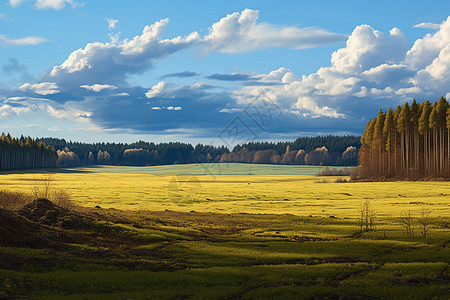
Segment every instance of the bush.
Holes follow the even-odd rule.
[[[351,169],[345,167],[341,169],[332,168],[330,169],[327,165],[327,167],[315,175],[320,176],[350,176],[351,174]]]
[[[336,183],[347,183],[348,181],[344,178],[340,177],[336,179],[335,182]]]

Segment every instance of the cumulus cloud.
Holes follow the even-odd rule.
[[[31,36],[27,37],[14,39],[10,38],[5,35],[0,35],[0,46],[17,46],[34,45],[38,45],[48,41],[48,40],[42,37],[35,36]]]
[[[161,36],[169,20],[164,19],[144,28],[141,34],[131,39],[119,40],[117,35],[111,36],[111,43],[96,42],[87,44],[84,48],[76,50],[60,65],[55,66],[45,79],[51,81],[68,84],[85,80],[99,82],[111,82],[117,85],[124,84],[128,75],[145,71],[152,67],[155,61],[182,50],[194,47],[202,53],[220,52],[225,53],[236,53],[272,47],[285,47],[297,49],[316,47],[345,40],[345,35],[333,33],[317,28],[282,27],[264,23],[257,23],[258,11],[247,9],[239,13],[235,13],[225,17],[211,27],[208,34],[202,37],[195,31],[184,37],[179,36],[169,39],[162,39]],[[195,74],[187,72],[168,74],[180,77],[188,77]],[[111,19],[107,19],[110,25],[117,24]]]
[[[124,84],[127,75],[142,72],[150,68],[155,60],[186,48],[198,40],[198,34],[195,32],[186,37],[178,37],[171,39],[161,39],[161,35],[169,20],[165,19],[145,27],[142,34],[136,36],[130,40],[125,40],[119,43],[102,43],[96,42],[87,44],[84,49],[79,49],[71,53],[67,59],[60,65],[54,67],[46,77],[51,78],[51,80],[67,84],[76,83],[81,81],[88,82],[98,82],[103,83],[110,82],[118,84]]]
[[[85,89],[88,90],[96,92],[101,92],[101,91],[106,89],[111,90],[117,89],[117,87],[113,85],[103,84],[95,84],[91,85],[81,85],[80,87]]]
[[[361,128],[368,113],[372,114],[381,107],[392,106],[413,98],[420,99],[436,99],[448,93],[450,84],[450,17],[441,24],[438,31],[434,34],[427,34],[424,38],[416,40],[412,47],[408,50],[406,37],[398,28],[394,28],[387,34],[374,29],[368,25],[357,26],[347,40],[346,46],[332,53],[329,66],[320,68],[314,74],[298,76],[286,68],[280,68],[269,73],[260,75],[260,86],[246,86],[234,92],[234,96],[240,103],[251,102],[259,95],[270,92],[274,101],[283,109],[304,117],[343,118],[347,120],[361,120]],[[280,85],[265,85],[264,82],[278,82]]]
[[[19,87],[18,90],[23,91],[31,90],[32,91],[37,94],[42,95],[50,95],[60,93],[56,84],[51,82],[44,82],[40,83],[34,84],[27,83]]]
[[[296,107],[301,110],[305,110],[304,116],[321,117],[341,118],[345,117],[345,115],[341,113],[339,113],[334,109],[327,106],[319,107],[315,101],[312,98],[308,97],[299,97],[297,103],[296,102]]]
[[[31,111],[30,107],[25,107],[21,106],[17,107],[16,106],[12,106],[9,104],[0,104],[0,118],[5,118],[10,116],[13,115],[19,116],[20,115],[23,113]]]
[[[323,29],[313,27],[305,28],[301,28],[290,26],[277,26],[266,23],[257,23],[258,15],[258,11],[249,9],[246,9],[240,13],[236,12],[228,15],[216,23],[212,25],[207,36],[203,37],[204,45],[204,50],[208,53],[214,52],[231,53],[240,53],[262,48],[283,47],[298,49],[311,48],[333,43],[345,41],[345,35],[333,33],[327,31]]]
[[[160,81],[149,90],[145,95],[148,98],[152,98],[157,96],[162,93],[167,86],[167,83],[163,81]]]
[[[210,132],[223,130],[237,114],[248,115],[248,108],[261,102],[270,103],[282,116],[281,121],[271,120],[267,130],[274,134],[282,132],[296,132],[300,128],[322,128],[323,132],[344,131],[351,128],[357,133],[362,130],[367,120],[381,107],[385,108],[413,99],[438,99],[440,95],[450,94],[450,18],[443,22],[437,31],[415,41],[409,49],[405,35],[397,27],[385,33],[364,24],[356,27],[346,41],[345,46],[333,52],[328,65],[320,68],[312,74],[296,74],[287,68],[281,67],[266,74],[233,73],[229,74],[215,73],[204,78],[229,82],[229,90],[215,88],[202,82],[192,85],[174,85],[162,80],[150,87],[130,87],[126,80],[127,75],[144,72],[157,60],[184,49],[192,48],[209,53],[213,51],[227,53],[243,52],[272,46],[258,32],[266,30],[269,38],[278,32],[279,37],[273,37],[273,47],[279,46],[294,48],[306,47],[306,42],[301,47],[300,37],[289,44],[285,38],[290,33],[296,36],[307,30],[276,26],[257,22],[257,11],[245,11],[227,16],[213,25],[209,33],[202,37],[195,32],[183,37],[164,39],[160,37],[168,20],[162,20],[144,28],[143,32],[132,39],[107,43],[89,43],[82,49],[76,50],[60,65],[54,67],[51,72],[42,76],[39,84],[26,84],[17,89],[28,97],[30,91],[41,95],[61,93],[50,98],[55,99],[79,99],[79,105],[59,106],[54,103],[49,104],[52,108],[43,107],[50,115],[83,120],[90,120],[100,127],[108,129],[130,129],[142,132],[163,132],[185,128]],[[160,78],[200,76],[197,72],[168,73]],[[80,93],[80,87],[96,93]],[[12,115],[12,109],[7,107],[3,110]],[[228,34],[234,30],[236,37]],[[12,100],[7,105],[14,107]]]
[[[418,28],[429,29],[436,30],[440,28],[440,24],[431,23],[423,22],[424,23],[420,23],[413,26],[414,28]]]

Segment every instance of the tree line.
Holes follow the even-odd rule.
[[[358,151],[361,145],[360,138],[352,135],[340,136],[327,135],[329,136],[305,137],[300,137],[293,141],[277,142],[278,143],[266,142],[251,142],[235,146],[230,154],[223,154],[221,162],[234,162],[253,163],[276,164],[315,165],[354,166],[358,164]]]
[[[302,149],[298,150],[291,150],[290,145],[285,148],[285,152],[280,155],[276,150],[266,150],[250,151],[244,148],[242,150],[222,155],[220,162],[243,163],[266,164],[300,165],[318,165],[351,166],[355,166],[358,161],[358,148],[349,145],[344,152],[330,152],[325,146],[319,147],[309,152]]]
[[[40,138],[38,140],[54,147],[58,152],[59,158],[58,165],[63,166],[98,165],[119,165],[142,166],[196,163],[213,162],[219,162],[222,154],[229,153],[228,147],[222,146],[215,147],[208,145],[199,144],[194,147],[190,144],[177,142],[163,143],[158,144],[151,142],[140,141],[133,143],[84,143],[68,141],[64,139],[54,138]]]
[[[347,148],[351,146],[359,149],[361,145],[360,136],[348,135],[344,136],[326,135],[328,136],[304,137],[300,137],[293,141],[286,141],[274,143],[265,141],[261,142],[251,142],[238,145],[234,147],[232,152],[239,152],[245,148],[249,151],[272,150],[277,151],[279,155],[283,155],[288,145],[291,150],[299,150],[301,149],[308,153],[318,148],[325,147],[332,153],[338,153],[342,154]]]
[[[30,137],[21,136],[20,138],[13,138],[8,134],[2,133],[0,140],[0,170],[26,169],[43,168],[51,168],[56,167],[57,161],[57,152],[53,147],[45,145],[43,142],[36,141]]]
[[[450,107],[446,98],[442,97],[432,104],[429,100],[418,104],[415,99],[410,106],[407,101],[403,106],[398,105],[395,110],[389,108],[386,113],[380,110],[375,118],[369,121],[361,139],[359,178],[388,178],[403,179],[442,178],[450,178]]]
[[[231,153],[226,146],[215,146],[199,144],[195,146],[185,143],[156,143],[141,141],[133,143],[84,143],[68,141],[57,138],[45,138],[33,139],[29,137],[12,138],[9,134],[3,134],[0,142],[0,170],[52,167],[73,167],[85,165],[127,165],[134,166],[201,163],[236,162],[273,164],[324,165],[356,165],[358,157],[359,138],[352,136],[339,136],[309,137],[299,138],[294,141],[273,143],[265,142],[254,142],[235,146]]]
[[[353,136],[335,136],[307,137],[298,138],[294,141],[273,143],[265,142],[255,142],[234,146],[232,153],[224,146],[215,147],[215,146],[199,144],[195,146],[185,143],[162,143],[158,144],[141,141],[134,143],[82,143],[53,138],[42,138],[38,140],[55,147],[58,152],[58,165],[66,167],[72,166],[105,164],[138,166],[197,163],[238,162],[247,163],[315,165],[356,165],[358,158],[358,150],[360,146],[360,138]]]

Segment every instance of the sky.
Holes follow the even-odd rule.
[[[450,1],[442,1],[282,1],[129,1],[37,0],[0,0],[0,129],[14,136],[55,137],[84,142],[131,142],[139,140],[158,142],[176,141],[230,146],[254,140],[292,140],[300,136],[362,134],[366,124],[377,112],[416,99],[420,102],[450,96]]]

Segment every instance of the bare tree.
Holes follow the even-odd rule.
[[[35,182],[33,188],[33,195],[35,199],[42,198],[48,199],[50,195],[51,187],[51,182],[53,179],[51,175],[52,174],[46,174],[42,180],[41,178],[41,183]]]
[[[402,211],[399,219],[402,226],[403,226],[408,237],[414,237],[414,218],[412,215],[410,210],[408,211]]]
[[[361,204],[360,211],[359,224],[360,230],[361,232],[366,231],[370,231],[375,230],[375,220],[376,214],[372,207],[371,206],[370,200],[366,200],[365,202]]]
[[[59,188],[55,188],[52,184],[53,178],[51,174],[47,174],[38,182],[37,180],[34,184],[32,194],[35,199],[43,198],[51,201],[55,204],[61,207],[69,209],[73,207],[73,203],[71,200],[70,194],[63,189]]]
[[[431,209],[429,210],[423,207],[420,214],[420,217],[418,217],[417,221],[420,227],[422,235],[422,237],[426,238],[429,230]]]

